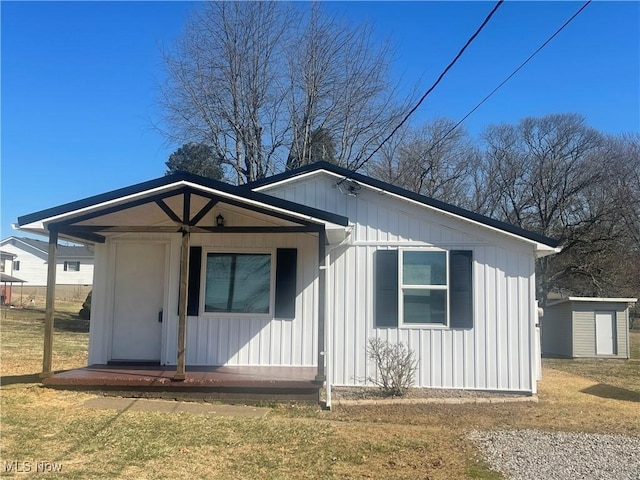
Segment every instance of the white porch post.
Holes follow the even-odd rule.
[[[47,283],[44,334],[43,363],[43,370],[39,377],[44,378],[52,376],[52,356],[53,338],[55,299],[56,271],[58,231],[54,228],[50,226],[49,231]]]
[[[185,225],[182,235],[180,274],[179,313],[177,357],[177,363],[176,372],[173,379],[180,382],[186,378],[185,363],[186,331],[188,291],[187,290],[188,286],[190,242],[190,232]]]

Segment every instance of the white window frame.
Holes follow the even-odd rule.
[[[203,252],[201,262],[199,316],[209,318],[242,318],[269,319],[273,318],[275,309],[275,290],[276,249],[226,248],[203,248]],[[205,303],[207,272],[207,260],[208,254],[257,254],[270,255],[270,282],[269,309],[268,313],[246,313],[224,312],[209,312],[205,311]]]
[[[398,327],[402,328],[437,329],[449,328],[450,318],[450,308],[449,304],[450,290],[449,251],[445,249],[432,247],[426,248],[398,248],[398,264]],[[404,323],[404,295],[403,293],[405,289],[434,290],[442,290],[446,291],[445,308],[446,312],[445,319],[445,323]],[[405,252],[421,252],[428,253],[430,252],[445,253],[445,275],[446,281],[445,285],[413,285],[409,284],[405,285],[403,282],[403,261]]]

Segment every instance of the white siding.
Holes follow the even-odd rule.
[[[273,250],[280,248],[294,248],[298,249],[296,315],[294,319],[259,318],[210,316],[189,317],[187,327],[187,348],[186,361],[188,365],[275,365],[312,366],[316,364],[317,352],[317,274],[318,269],[317,236],[301,234],[227,235],[211,235],[193,234],[191,244],[202,246],[205,252],[207,248],[240,251],[245,248]],[[168,358],[175,356],[168,344]]]
[[[252,318],[228,318],[216,316],[187,317],[186,365],[272,365],[315,366],[317,356],[317,275],[318,267],[317,236],[309,234],[266,234],[260,235],[222,234],[191,234],[191,246],[203,246],[203,251],[217,249],[242,251],[247,248],[263,249],[298,248],[296,319]],[[179,235],[126,234],[96,247],[96,279],[90,331],[90,363],[106,363],[110,358],[113,303],[112,268],[116,251],[113,245],[119,241],[133,241],[140,240],[169,242],[170,251],[166,274],[165,301],[161,363],[171,365],[176,363],[177,353],[178,303],[180,255],[181,244]]]
[[[13,275],[25,281],[25,287],[36,286],[46,286],[47,282],[47,271],[48,267],[47,258],[48,255],[30,247],[11,241],[2,246],[2,250],[16,255],[15,261],[20,261],[20,269],[14,271]],[[87,258],[67,258],[58,256],[56,264],[56,285],[91,285],[93,282],[94,260]],[[64,261],[80,261],[80,271],[64,271]]]
[[[20,269],[13,272],[13,275],[25,281],[27,286],[43,286],[47,284],[47,268],[46,255],[38,256],[31,252],[19,248],[11,243],[7,243],[1,247],[5,251],[16,255],[15,261],[20,261]]]
[[[330,381],[336,386],[366,384],[366,378],[374,374],[374,366],[366,360],[366,346],[368,339],[377,336],[393,342],[402,341],[415,351],[419,359],[415,384],[424,387],[524,391],[535,392],[534,367],[535,280],[533,248],[530,244],[429,208],[370,190],[364,185],[356,197],[343,194],[335,185],[336,180],[326,175],[316,175],[270,188],[262,191],[285,199],[347,216],[353,224],[350,246],[337,247],[330,252],[329,310],[328,321],[332,321],[330,345],[331,364]],[[373,254],[376,249],[408,246],[433,246],[445,249],[473,250],[474,328],[464,330],[436,327],[375,328],[373,314]]]

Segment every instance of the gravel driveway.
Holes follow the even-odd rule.
[[[640,437],[631,437],[620,435],[613,435],[558,432],[554,433],[531,430],[515,430],[511,431],[473,432],[470,436],[480,447],[491,467],[501,472],[510,480],[640,480]]]

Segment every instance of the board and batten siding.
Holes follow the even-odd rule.
[[[275,254],[277,248],[294,248],[298,249],[296,315],[294,319],[231,317],[210,314],[187,317],[186,365],[264,365],[315,366],[317,362],[317,282],[318,260],[316,235],[298,233],[252,235],[232,234],[191,234],[191,245],[203,247],[203,263],[208,251],[233,251],[239,253],[253,251],[269,251]],[[177,356],[178,304],[181,239],[179,235],[125,234],[95,247],[96,272],[90,329],[89,364],[104,363],[111,359],[111,340],[114,294],[113,281],[114,275],[113,268],[118,242],[130,242],[145,241],[162,242],[168,245],[169,259],[167,263],[161,360],[162,364],[175,365]]]
[[[317,236],[306,234],[274,234],[252,235],[232,234],[222,235],[193,234],[191,244],[203,246],[203,262],[206,250],[239,251],[270,251],[275,255],[277,248],[294,248],[298,250],[296,283],[296,317],[291,319],[271,318],[227,317],[219,315],[204,314],[188,317],[186,361],[188,365],[254,365],[315,366],[317,355],[317,273],[318,269]]]
[[[375,375],[375,366],[367,359],[366,346],[369,339],[379,337],[393,342],[401,341],[415,351],[419,361],[415,384],[423,387],[481,389],[535,392],[534,327],[536,315],[534,253],[531,245],[427,207],[416,205],[388,194],[382,194],[363,186],[356,196],[346,195],[336,184],[337,180],[324,173],[261,189],[265,193],[348,217],[353,226],[349,244],[330,248],[328,278],[328,320],[331,324],[329,381],[336,386],[368,384],[367,378]],[[374,252],[379,249],[395,249],[405,247],[433,247],[473,251],[474,325],[469,330],[438,327],[407,327],[377,328],[374,324]]]

